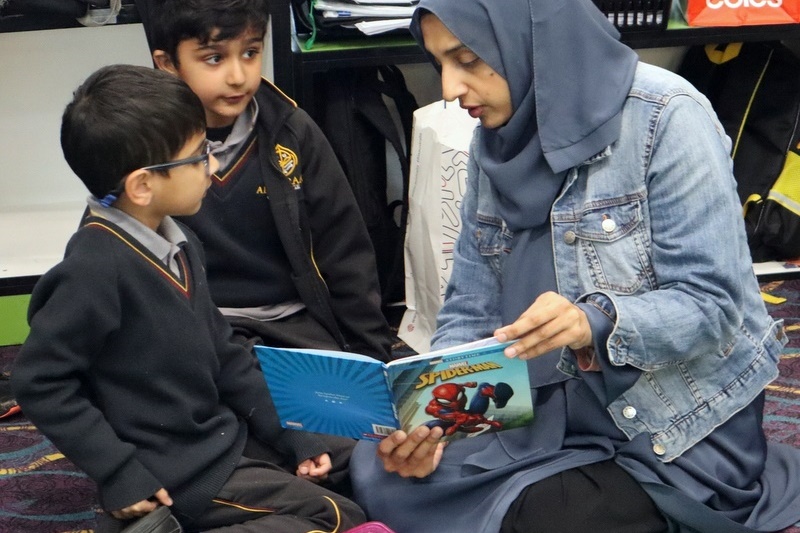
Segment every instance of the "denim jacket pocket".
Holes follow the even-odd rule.
[[[502,260],[508,250],[508,243],[512,237],[512,233],[498,217],[483,216],[479,213],[476,229],[476,239],[479,252],[491,265],[496,272],[501,272]]]
[[[593,285],[598,289],[614,291],[619,294],[633,294],[639,291],[652,289],[654,284],[650,256],[650,242],[643,218],[641,200],[625,198],[618,201],[606,200],[585,211],[576,225],[576,240],[580,250],[580,261],[586,262],[584,271],[589,272]]]

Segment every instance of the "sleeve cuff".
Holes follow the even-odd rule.
[[[596,356],[596,352],[593,346],[588,346],[574,351],[576,358],[577,364],[580,370],[586,372],[599,372],[601,369],[598,359]]]
[[[316,457],[321,454],[331,452],[325,442],[314,434],[299,430],[293,430],[285,430],[278,443],[278,447],[289,450],[293,454],[297,464],[309,458]]]
[[[575,350],[578,367],[583,371],[593,371],[595,363],[603,376],[607,405],[617,398],[637,381],[641,374],[641,370],[628,365],[618,366],[611,363],[608,356],[607,343],[616,323],[616,313],[610,299],[600,294],[592,294],[583,302],[577,304],[586,314],[589,321],[593,339],[593,346],[591,347],[594,357],[584,357],[583,362],[588,363],[587,370],[581,366],[582,362]]]
[[[606,310],[592,302],[583,302],[577,304],[585,313],[591,329],[592,334],[593,344],[578,350],[573,350],[577,361],[578,367],[583,371],[602,371],[601,361],[607,361],[607,352],[605,348],[609,337],[615,324],[613,319]]]

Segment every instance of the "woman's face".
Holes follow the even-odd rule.
[[[513,112],[510,91],[507,81],[453,35],[434,14],[426,14],[421,18],[420,25],[425,47],[441,67],[442,92],[444,100],[451,101],[458,99],[461,107],[467,110],[473,118],[479,118],[485,128],[497,128],[507,123]]]

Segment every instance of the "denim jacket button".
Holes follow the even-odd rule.
[[[655,454],[660,456],[665,454],[666,453],[666,449],[664,445],[660,444],[655,444],[653,447],[653,451]]]
[[[617,226],[614,220],[609,218],[607,218],[602,221],[601,225],[602,229],[607,233],[610,233],[614,231],[617,227]]]
[[[623,408],[622,412],[623,416],[627,419],[631,419],[635,417],[637,413],[636,409],[632,406],[627,406]]]
[[[564,242],[567,244],[572,244],[576,241],[577,237],[575,232],[570,230],[570,231],[565,232],[564,237]]]

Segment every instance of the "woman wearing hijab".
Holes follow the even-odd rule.
[[[462,205],[463,229],[456,248],[454,268],[431,348],[437,349],[489,336],[515,341],[505,354],[527,360],[535,406],[533,425],[451,442],[444,448],[441,429],[417,428],[409,434],[397,432],[377,444],[360,441],[350,463],[356,498],[372,519],[385,522],[401,533],[464,532],[683,531],[725,533],[780,530],[800,519],[800,451],[767,442],[761,427],[765,385],[774,379],[785,339],[781,324],[768,316],[751,265],[729,154],[730,143],[707,100],[682,78],[662,69],[641,63],[591,0],[420,0],[410,29],[441,73],[444,100],[454,100],[480,120],[471,145],[467,192]]]

